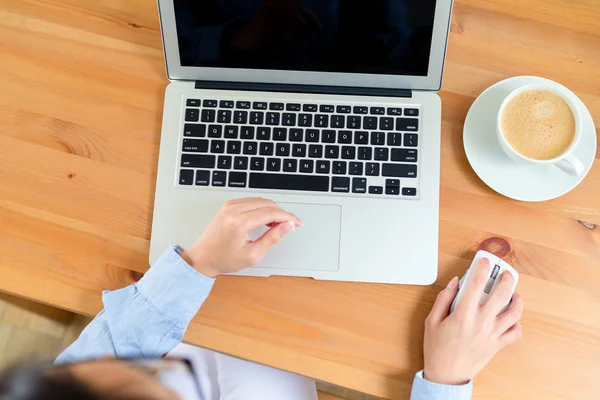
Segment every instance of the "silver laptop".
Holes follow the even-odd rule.
[[[185,247],[191,246],[226,200],[259,196],[271,199],[303,220],[304,226],[291,233],[257,265],[239,274],[255,276],[303,276],[317,279],[410,284],[431,284],[437,276],[441,103],[436,91],[440,90],[452,4],[452,0],[296,0],[158,0],[169,83],[166,91],[149,261],[154,262],[169,244],[178,243]],[[265,229],[251,233],[259,236]]]

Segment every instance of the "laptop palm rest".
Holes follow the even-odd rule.
[[[342,208],[338,205],[321,205],[297,203],[282,203],[277,204],[287,211],[293,213],[303,221],[304,225],[287,234],[261,261],[256,267],[280,269],[330,271],[337,271],[339,267],[340,233],[341,227],[341,216]],[[254,230],[250,233],[251,240],[255,240],[267,231],[269,227],[261,227]]]

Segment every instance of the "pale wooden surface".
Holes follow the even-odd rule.
[[[555,201],[529,204],[506,199],[487,188],[470,168],[462,148],[462,124],[473,99],[493,82],[515,75],[541,75],[569,86],[589,108],[598,128],[600,119],[600,3],[596,0],[459,0],[455,6],[443,88],[443,115],[439,278],[435,286],[421,287],[323,282],[297,278],[219,278],[211,296],[188,331],[188,341],[382,397],[407,398],[413,374],[422,367],[422,323],[441,285],[464,271],[478,248],[491,249],[509,260],[521,273],[519,289],[526,301],[523,340],[502,352],[476,380],[475,398],[593,399],[600,393],[600,227],[600,164],[596,164],[579,188]],[[52,1],[2,0],[0,14],[0,289],[90,316],[101,309],[100,291],[126,286],[147,269],[148,247],[165,77],[156,7],[154,0]]]

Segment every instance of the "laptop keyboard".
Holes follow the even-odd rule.
[[[237,190],[251,189],[317,192],[343,195],[416,198],[418,193],[419,108],[414,106],[380,106],[284,102],[242,101],[188,98],[185,107],[178,184],[182,186],[229,188]]]

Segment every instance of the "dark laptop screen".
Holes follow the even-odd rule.
[[[185,0],[174,0],[181,65],[185,66],[293,70],[427,76],[436,0]]]

